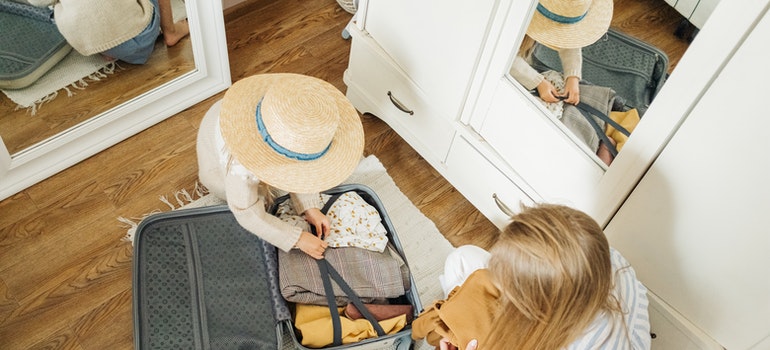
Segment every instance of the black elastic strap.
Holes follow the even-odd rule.
[[[328,211],[330,208],[342,194],[343,193],[339,193],[332,195],[329,199],[320,210],[322,214],[326,215]],[[317,236],[317,233],[314,225],[309,225],[312,234]],[[322,240],[325,237],[321,237]]]
[[[338,312],[333,290],[331,284],[332,278],[338,286],[339,286],[365,318],[371,323],[378,336],[384,336],[386,333],[374,316],[369,311],[357,295],[336,270],[326,259],[318,259],[317,262],[323,280],[324,288],[328,304],[331,312],[333,327],[333,345],[341,345],[341,324],[339,312]]]
[[[630,132],[628,130],[612,119],[606,114],[603,113],[589,104],[582,102],[580,102],[575,106],[584,111],[594,115],[599,118],[606,122],[626,136],[630,136]]]
[[[358,308],[361,313],[372,325],[379,337],[386,334],[384,330],[376,319],[365,306],[358,296],[329,262],[325,260],[328,268],[328,274],[346,294],[351,302]]]
[[[330,208],[343,193],[335,193],[337,194],[331,195],[331,196],[320,210],[323,214],[327,214],[327,213]]]
[[[617,156],[618,152],[614,144],[610,140],[603,129],[591,116],[594,115],[612,126],[625,135],[629,137],[630,133],[626,129],[610,118],[605,114],[599,111],[595,108],[583,102],[579,102],[576,107],[589,123],[592,127],[597,135],[603,142],[613,157]]]
[[[320,271],[327,300],[331,315],[333,328],[333,345],[336,346],[342,345],[341,326],[341,321],[335,298],[334,293],[329,276],[328,267],[328,262],[324,259],[320,259],[316,261]]]

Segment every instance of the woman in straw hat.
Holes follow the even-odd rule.
[[[317,259],[322,258],[327,245],[322,239],[329,231],[329,219],[319,211],[322,205],[318,192],[338,185],[352,173],[362,156],[364,144],[363,126],[356,110],[343,94],[332,85],[320,79],[296,74],[260,74],[243,79],[230,86],[223,99],[213,105],[203,118],[199,131],[197,145],[200,181],[213,194],[226,201],[240,225],[278,248],[287,251],[295,247]],[[316,230],[318,236],[286,223],[267,213],[266,209],[271,203],[277,189],[289,192],[295,208]]]
[[[162,35],[166,46],[174,46],[183,38],[189,35],[189,27],[187,21],[174,22],[171,0],[114,0],[110,1],[96,0],[38,0],[32,3],[36,6],[54,6],[54,18],[58,29],[70,45],[81,54],[86,56],[99,53],[110,59],[118,59],[131,64],[145,64],[150,58],[157,38]]]
[[[613,0],[540,0],[538,4],[523,41],[510,71],[511,75],[526,88],[530,90],[536,89],[541,99],[547,102],[557,102],[562,99],[568,103],[577,105],[580,99],[578,84],[582,75],[582,55],[581,48],[594,43],[606,33],[609,27],[613,12]],[[536,41],[559,52],[565,79],[564,93],[559,93],[555,87],[532,67],[528,62]]]
[[[535,349],[650,349],[651,340],[646,289],[636,278],[634,270],[618,251],[611,248],[599,225],[585,213],[562,205],[539,204],[523,208],[502,231],[489,252],[475,246],[460,246],[447,257],[441,283],[447,298],[435,302],[419,315],[412,324],[412,336],[416,339],[425,338],[429,343],[447,348],[510,349],[524,350]]]

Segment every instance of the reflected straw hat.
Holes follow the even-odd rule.
[[[568,49],[585,47],[595,42],[607,32],[613,15],[613,0],[540,0],[526,33],[536,41],[552,48],[563,48]]]
[[[256,74],[234,83],[224,95],[220,115],[220,128],[226,146],[235,159],[259,179],[276,188],[293,193],[310,193],[322,191],[338,185],[352,173],[363,155],[364,141],[364,131],[359,115],[351,103],[339,90],[329,83],[313,77],[297,74]]]

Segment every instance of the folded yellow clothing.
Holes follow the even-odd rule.
[[[295,326],[299,331],[302,337],[301,345],[312,348],[319,348],[327,346],[333,343],[333,328],[330,309],[326,306],[301,304],[295,304]],[[370,322],[365,319],[361,319],[353,320],[343,316],[344,307],[339,309],[342,333],[342,340],[343,344],[347,344],[360,341],[365,339],[377,337],[377,334]],[[400,315],[392,318],[379,321],[380,325],[387,334],[393,334],[398,332],[406,326],[406,315]]]
[[[614,111],[610,112],[609,118],[615,121],[628,131],[629,133],[633,131],[640,121],[640,117],[636,108],[624,112]],[[607,127],[606,134],[616,142],[616,149],[620,151],[628,139],[628,137],[608,124]]]

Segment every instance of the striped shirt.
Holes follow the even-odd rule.
[[[568,350],[582,350],[591,349],[614,350],[621,349],[646,350],[651,348],[650,324],[649,320],[647,290],[636,278],[635,272],[628,261],[617,251],[611,248],[611,261],[614,273],[614,287],[613,294],[619,301],[623,312],[621,317],[614,317],[604,312],[600,313],[581,337],[567,347]]]

